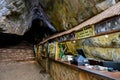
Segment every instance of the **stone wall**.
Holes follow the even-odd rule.
[[[50,64],[51,66],[50,67],[50,71],[52,76],[54,80],[79,80],[79,71],[77,71],[68,67],[65,66],[61,64],[61,65],[58,63],[51,62]]]
[[[65,63],[61,63],[53,61],[50,60],[50,73],[54,80],[110,80],[108,79],[103,77],[90,73],[80,70],[78,70],[74,68],[73,69],[71,64],[70,66],[68,65],[63,64]]]

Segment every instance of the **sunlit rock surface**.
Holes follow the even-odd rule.
[[[10,33],[14,34],[23,35],[31,26],[32,19],[30,18],[32,18],[31,13],[31,9],[34,5],[38,4],[37,0],[29,0],[31,1],[25,0],[0,0],[0,32],[6,33]]]
[[[28,14],[26,14],[27,12],[25,8],[25,2],[22,0],[1,0],[0,3],[0,24],[1,32],[8,33],[16,34],[23,35],[26,30],[27,28],[28,30],[28,21],[27,18],[29,17],[25,16]]]

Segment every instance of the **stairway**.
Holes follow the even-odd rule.
[[[12,61],[16,61],[14,62],[19,61],[26,61],[33,60],[36,58],[34,56],[33,45],[30,44],[26,42],[23,42],[19,43],[19,44],[15,46],[11,46],[4,48],[0,48],[0,62],[7,61],[7,62],[10,61],[11,62]]]
[[[45,70],[39,65],[35,59],[34,54],[33,47],[34,46],[26,42],[23,42],[15,46],[5,47],[7,48],[0,48],[0,80],[53,80],[49,74],[47,73],[41,73],[41,71]]]

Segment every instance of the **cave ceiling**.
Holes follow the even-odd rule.
[[[25,32],[28,31],[31,26],[32,22],[32,17],[31,12],[33,7],[36,5],[39,6],[37,5],[41,6],[46,15],[48,20],[51,24],[57,31],[58,32],[64,31],[72,28],[93,16],[96,15],[101,12],[113,5],[117,3],[120,0],[0,0],[0,32],[5,33],[9,33],[21,35],[24,35]]]
[[[64,31],[72,28],[86,20],[98,14],[111,6],[117,3],[119,1],[117,0],[39,0],[40,4],[43,6],[44,10],[49,17],[51,21],[51,22],[55,27],[58,31]]]

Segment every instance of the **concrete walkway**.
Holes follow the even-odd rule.
[[[25,62],[0,62],[0,80],[52,80],[49,74],[45,73],[41,73],[41,70],[43,70],[41,66],[39,66],[39,64],[35,61],[27,61]]]

